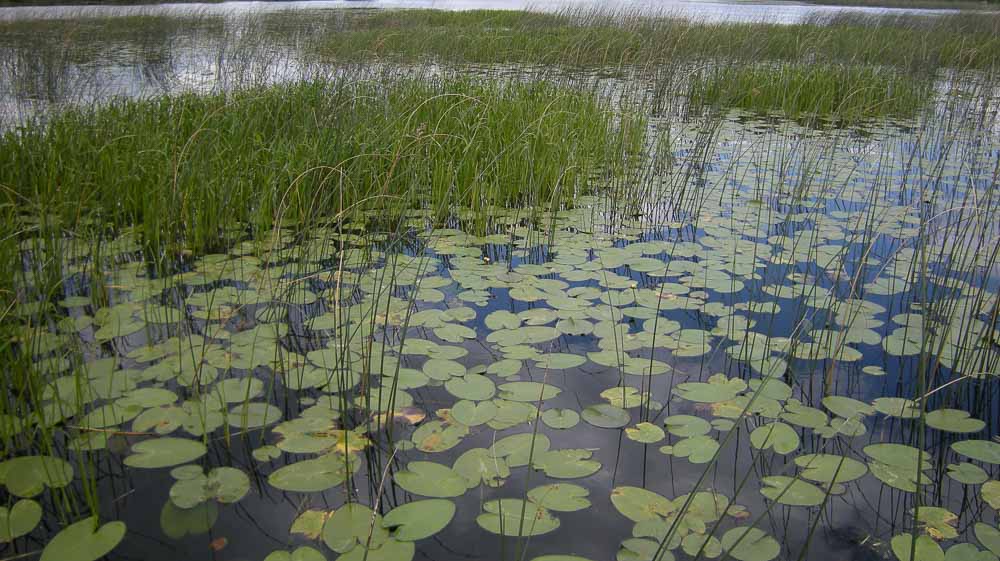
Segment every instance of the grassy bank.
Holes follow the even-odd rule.
[[[326,58],[340,60],[394,59],[399,60],[433,59],[458,63],[515,63],[593,66],[647,65],[694,59],[717,58],[739,61],[801,61],[843,63],[886,64],[908,69],[965,68],[991,68],[1000,60],[1000,16],[969,13],[942,17],[849,16],[818,18],[795,26],[769,23],[701,23],[679,19],[593,12],[567,12],[553,15],[525,12],[480,11],[459,13],[415,10],[350,13],[331,21],[316,48]]]
[[[281,86],[226,95],[185,95],[146,101],[120,101],[101,108],[67,111],[44,125],[10,133],[0,139],[0,178],[8,203],[31,215],[44,215],[55,221],[50,227],[71,230],[93,218],[118,226],[138,225],[148,253],[155,255],[187,248],[200,252],[224,247],[229,238],[265,231],[281,220],[306,225],[322,217],[343,219],[353,209],[379,209],[396,214],[418,206],[443,216],[453,204],[482,210],[496,204],[558,205],[590,186],[589,179],[599,173],[614,173],[642,142],[644,128],[641,118],[615,116],[592,95],[544,84],[515,84],[383,79],[381,83],[355,83],[356,76],[335,81]]]

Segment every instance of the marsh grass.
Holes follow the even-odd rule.
[[[961,14],[943,17],[875,16],[816,17],[802,24],[785,25],[769,23],[708,23],[625,12],[618,13],[589,10],[570,10],[554,14],[491,11],[445,12],[414,10],[353,13],[330,21],[327,31],[317,38],[316,49],[321,56],[337,60],[409,60],[430,59],[455,63],[513,63],[609,67],[660,64],[697,59],[724,59],[740,61],[784,61],[881,64],[912,70],[933,70],[940,67],[988,68],[996,64],[1000,53],[999,16],[992,14]]]
[[[804,64],[751,64],[747,65],[725,65],[708,69],[694,75],[689,82],[689,100],[694,108],[703,106],[734,107],[760,113],[779,112],[791,118],[825,118],[848,123],[884,115],[911,117],[927,106],[932,97],[933,80],[917,78],[882,68],[854,65]]]
[[[228,95],[183,95],[147,101],[119,101],[102,108],[69,110],[40,127],[10,132],[0,142],[0,183],[7,187],[8,202],[59,217],[64,227],[74,228],[83,210],[120,227],[137,224],[150,255],[175,254],[183,247],[199,252],[225,247],[228,232],[266,233],[278,213],[299,224],[322,214],[332,216],[353,208],[432,208],[442,219],[456,202],[482,211],[495,205],[526,204],[561,205],[590,188],[591,174],[618,172],[632,154],[638,154],[644,129],[643,119],[630,115],[616,116],[591,94],[561,89],[548,84],[491,83],[477,84],[467,80],[386,80],[381,83],[353,83],[352,78],[244,91]]]

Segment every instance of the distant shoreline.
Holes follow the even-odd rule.
[[[806,5],[884,8],[915,9],[966,9],[971,10],[980,9],[1000,9],[1000,0],[794,0]],[[0,8],[24,7],[71,6],[133,6],[169,4],[188,4],[199,3],[216,4],[223,3],[228,0],[171,0],[167,3],[150,0],[22,0],[7,1],[0,0]],[[302,0],[267,0],[272,2],[297,1]]]

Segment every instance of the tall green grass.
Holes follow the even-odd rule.
[[[796,25],[761,22],[745,23],[711,23],[637,14],[578,10],[554,14],[523,12],[480,11],[455,13],[414,10],[352,13],[330,20],[314,47],[322,57],[339,60],[400,60],[431,59],[459,63],[517,63],[591,66],[649,65],[695,59],[720,58],[741,61],[797,61],[878,64],[925,70],[942,67],[989,68],[997,63],[1000,52],[1000,16],[993,14],[962,14],[938,17],[858,16],[816,17]]]
[[[850,122],[881,115],[912,116],[928,103],[932,93],[931,81],[915,79],[889,70],[866,66],[786,64],[780,65],[756,64],[752,65],[726,65],[714,67],[694,75],[689,82],[689,99],[694,107],[710,106],[735,107],[756,112],[780,112],[792,118],[815,116]]]
[[[615,174],[641,149],[645,121],[638,116],[613,114],[594,94],[558,88],[547,83],[476,83],[466,80],[388,79],[384,83],[354,82],[353,75],[339,80],[270,87],[223,95],[182,95],[145,101],[115,101],[104,107],[72,109],[43,124],[9,132],[0,139],[0,180],[6,201],[29,215],[51,216],[58,228],[74,229],[90,217],[117,227],[137,225],[149,256],[217,250],[236,238],[269,230],[278,219],[305,224],[322,216],[338,219],[353,210],[426,208],[443,218],[455,204],[481,210],[497,205],[562,205],[602,174]]]

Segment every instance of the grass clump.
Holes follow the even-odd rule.
[[[359,12],[333,18],[319,32],[316,49],[321,56],[341,60],[393,59],[398,60],[432,59],[458,63],[513,63],[606,66],[659,64],[697,59],[723,59],[745,61],[801,61],[892,65],[908,69],[932,70],[940,67],[991,68],[1000,58],[1000,15],[984,14],[931,17],[867,16],[819,17],[794,25],[762,22],[742,23],[714,23],[628,13],[573,11],[551,14],[523,12],[478,11],[454,13],[414,10],[410,11]]]
[[[925,106],[932,94],[932,81],[868,66],[785,64],[756,64],[747,66],[727,65],[712,68],[694,75],[689,84],[689,98],[692,106],[734,107],[762,113],[779,111],[792,118],[808,117],[818,115],[840,121],[852,122],[867,118],[886,116],[911,116]]]
[[[10,203],[31,213],[54,217],[62,227],[72,229],[87,216],[118,227],[137,225],[146,252],[171,254],[184,248],[199,252],[223,248],[234,237],[254,235],[281,221],[305,225],[321,217],[343,218],[357,208],[398,215],[406,209],[423,208],[443,217],[455,204],[481,210],[496,205],[559,205],[591,185],[592,178],[622,170],[628,155],[640,149],[645,128],[642,118],[614,115],[592,93],[563,89],[547,83],[476,83],[466,80],[387,79],[366,83],[351,75],[337,80],[279,86],[217,95],[188,94],[141,101],[116,101],[104,107],[66,111],[42,125],[7,133],[0,140],[0,179]]]

